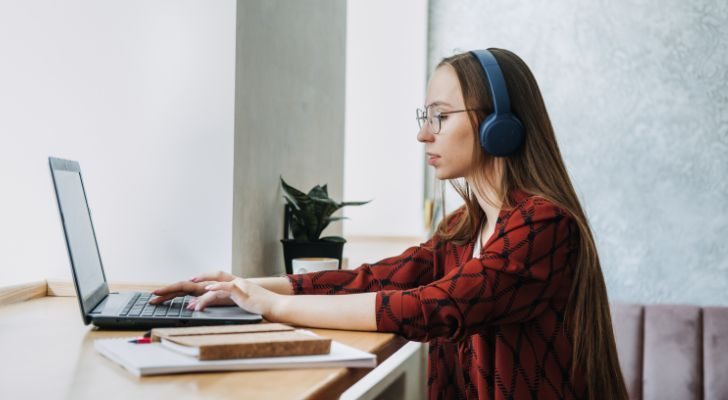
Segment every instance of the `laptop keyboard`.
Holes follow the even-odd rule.
[[[192,316],[193,312],[186,309],[192,296],[179,297],[169,300],[161,304],[153,305],[148,303],[153,294],[149,293],[135,293],[128,303],[119,314],[120,316],[137,317],[162,317],[183,318]]]

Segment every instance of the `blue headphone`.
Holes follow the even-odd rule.
[[[480,63],[485,73],[489,84],[494,107],[494,112],[485,118],[479,128],[480,144],[484,151],[494,156],[503,157],[514,154],[520,147],[524,140],[524,128],[521,122],[510,110],[510,101],[505,81],[501,70],[493,54],[487,50],[475,50],[470,52]]]

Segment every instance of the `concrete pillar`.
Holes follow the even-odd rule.
[[[346,2],[331,0],[286,1],[282,0],[239,0],[237,6],[234,171],[232,272],[237,275],[251,277],[284,273],[281,239],[283,234],[283,200],[279,182],[280,175],[290,184],[306,192],[316,184],[328,184],[329,196],[342,201],[344,134],[346,30]],[[322,235],[342,235],[341,222],[334,222]]]

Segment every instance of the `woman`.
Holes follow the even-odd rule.
[[[428,86],[425,111],[418,109],[419,139],[424,145],[439,180],[464,178],[465,185],[452,183],[466,203],[443,220],[430,240],[397,256],[351,270],[332,271],[275,278],[242,279],[225,273],[204,275],[157,290],[156,303],[187,292],[199,296],[192,306],[200,309],[213,304],[236,304],[245,309],[262,314],[267,320],[323,328],[395,332],[409,340],[429,342],[428,389],[430,398],[627,399],[617,356],[606,289],[593,237],[564,165],[537,83],[526,64],[516,55],[500,48],[458,54],[443,60],[434,71]],[[495,107],[500,120],[483,131],[483,120],[492,119]],[[326,295],[337,295],[335,308]]]

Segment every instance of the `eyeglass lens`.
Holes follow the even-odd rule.
[[[434,107],[430,107],[425,110],[417,109],[417,119],[420,130],[423,126],[426,119],[431,131],[436,134],[440,132],[440,118],[435,114]]]

